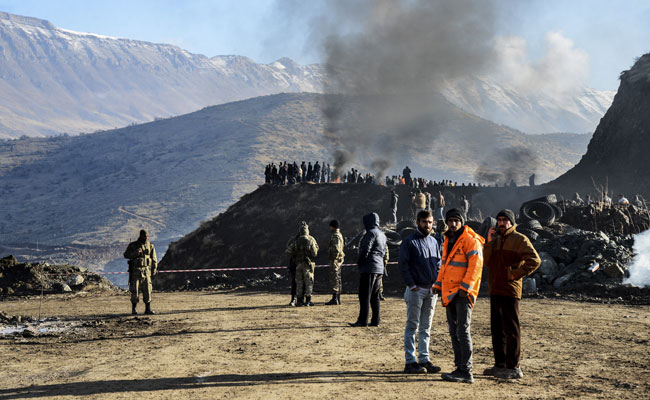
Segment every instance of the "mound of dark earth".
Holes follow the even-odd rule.
[[[288,262],[285,252],[287,242],[297,234],[301,221],[306,221],[320,248],[315,264],[327,264],[327,246],[329,238],[329,221],[337,218],[341,224],[341,231],[348,245],[363,229],[362,216],[375,211],[383,224],[388,220],[390,213],[390,188],[372,184],[302,184],[280,187],[268,185],[261,186],[255,191],[244,196],[227,210],[176,242],[171,243],[160,264],[160,270],[242,267],[283,266]],[[266,284],[271,287],[285,287],[287,282],[277,283],[288,275],[287,270],[268,271],[258,271],[199,273],[162,273],[155,277],[155,288],[170,289],[185,289],[224,285],[229,286]],[[449,204],[457,204],[463,194],[471,198],[478,188],[463,186],[425,189],[435,193],[441,189]],[[410,197],[411,188],[397,185],[396,190],[400,198],[398,205],[398,219],[409,219],[412,215]],[[358,280],[356,267],[343,267],[344,291],[356,291]],[[385,290],[402,290],[402,284],[395,266],[390,265]],[[327,279],[327,268],[317,268],[315,281],[317,290],[325,290]],[[354,246],[347,245],[345,263],[355,263],[357,254]],[[389,248],[391,261],[397,261],[397,247]]]
[[[288,240],[297,234],[300,221],[306,221],[320,248],[316,263],[322,265],[327,264],[328,225],[331,219],[339,219],[346,244],[345,263],[354,264],[356,260],[356,245],[363,230],[361,217],[370,212],[377,212],[383,225],[389,217],[390,188],[371,184],[300,184],[282,187],[266,185],[247,195],[227,210],[180,240],[171,244],[160,264],[160,270],[226,268],[230,267],[247,268],[288,265],[285,251]],[[530,230],[533,242],[545,262],[528,283],[530,295],[561,295],[601,298],[620,298],[628,302],[650,302],[650,290],[620,286],[627,273],[627,265],[633,257],[633,236],[627,233],[592,231],[586,220],[574,228],[563,221],[592,208],[562,205],[565,212],[563,219],[548,226]],[[172,290],[215,288],[251,287],[288,291],[289,283],[287,269],[267,270],[248,269],[241,271],[159,273],[154,279],[155,289]],[[457,205],[461,195],[480,200],[489,207],[494,207],[500,198],[505,203],[519,197],[531,194],[530,189],[455,187],[434,187],[424,190],[433,192],[442,191],[450,208]],[[397,185],[399,230],[407,230],[412,213],[410,206],[410,188]],[[387,294],[400,295],[404,288],[396,264],[390,264],[384,286]],[[348,293],[357,291],[358,271],[354,265],[342,268],[343,290]],[[327,268],[316,268],[315,292],[328,293]],[[496,214],[496,209],[474,206],[470,211],[473,226],[478,229],[480,217]],[[389,242],[390,262],[398,261],[399,236]],[[593,217],[596,221],[605,220],[611,211],[601,207]],[[518,208],[502,203],[501,207]]]
[[[20,263],[13,255],[0,259],[0,289],[2,295],[29,295],[45,293],[79,292],[77,291],[94,292],[112,291],[117,289],[109,280],[96,274],[88,273],[86,269],[70,265],[50,265],[46,263],[40,264]]]

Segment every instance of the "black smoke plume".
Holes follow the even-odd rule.
[[[496,22],[496,1],[454,0],[336,0],[327,3],[327,12],[315,19],[314,26],[319,35],[325,55],[326,78],[323,85],[327,95],[321,109],[326,119],[325,135],[336,148],[336,171],[343,171],[348,164],[363,158],[367,165],[375,165],[379,177],[389,168],[397,153],[425,151],[438,134],[438,121],[442,116],[437,112],[441,97],[436,94],[441,84],[448,80],[458,79],[479,73],[490,65],[494,55],[493,41]]]

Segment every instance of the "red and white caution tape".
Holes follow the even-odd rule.
[[[163,270],[159,270],[158,273],[173,273],[196,272],[213,272],[234,271],[257,270],[270,270],[285,269],[289,266],[270,266],[268,267],[236,267],[222,268],[200,269],[185,269]],[[99,274],[108,275],[124,274],[128,274],[128,271],[119,271],[117,272],[98,272]],[[324,264],[322,265],[317,265],[314,267],[329,267],[329,264]],[[342,266],[355,266],[358,264],[342,264]],[[387,264],[397,264],[397,262],[390,262]]]

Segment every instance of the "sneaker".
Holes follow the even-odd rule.
[[[471,372],[467,372],[457,369],[450,373],[443,373],[441,376],[443,380],[452,382],[469,383],[469,384],[474,383],[473,376]]]
[[[518,367],[513,369],[505,368],[501,369],[500,371],[496,372],[494,376],[503,379],[519,379],[523,377],[523,373],[520,367]]]
[[[296,307],[297,303],[296,298],[292,298],[289,304],[289,306],[294,307]]]
[[[419,363],[420,366],[425,368],[428,373],[437,373],[441,371],[441,367],[434,365],[429,361],[423,363]]]
[[[483,371],[483,375],[494,376],[502,370],[506,368],[503,367],[493,366],[494,367],[487,368]]]
[[[405,364],[404,373],[411,374],[419,374],[426,373],[427,369],[423,366],[415,362],[411,363]]]

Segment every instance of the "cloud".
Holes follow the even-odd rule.
[[[498,82],[526,95],[537,94],[560,101],[566,100],[578,93],[587,86],[587,82],[590,72],[590,64],[589,57],[586,51],[576,47],[573,41],[557,31],[552,31],[545,34],[543,54],[537,59],[532,59],[529,54],[526,41],[523,37],[511,36],[501,36],[495,38],[495,48],[497,62],[493,71],[493,79]]]

